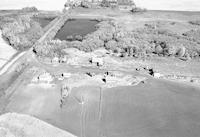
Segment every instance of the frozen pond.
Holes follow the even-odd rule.
[[[72,20],[68,20],[65,24],[60,30],[55,37],[56,38],[60,39],[61,40],[69,40],[69,36],[70,37],[74,37],[78,35],[81,36],[85,36],[87,34],[95,31],[96,29],[95,25],[99,23],[98,21],[89,19],[70,19]],[[72,39],[74,38],[70,38]]]
[[[39,23],[41,26],[43,28],[49,24],[54,18],[44,18],[38,17],[34,17],[33,20]]]

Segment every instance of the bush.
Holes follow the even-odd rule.
[[[112,40],[108,41],[105,45],[106,49],[111,50],[113,51],[117,49],[118,45],[118,44],[115,40]]]
[[[43,57],[49,57],[51,58],[56,57],[60,57],[64,55],[65,54],[63,50],[62,51],[61,43],[56,41],[50,41],[42,43],[38,43],[33,47],[33,51],[37,54],[36,55]]]
[[[69,41],[73,41],[74,39],[75,38],[71,35],[70,35],[66,37],[66,40]]]
[[[43,34],[44,33],[40,25],[38,24],[40,23],[35,22],[31,22],[31,27],[28,31],[24,33],[25,36],[23,37],[27,37],[26,38],[29,42],[30,43],[29,47],[33,46],[33,45]]]
[[[130,46],[133,47],[135,44],[135,39],[133,38],[129,38],[123,37],[125,38],[121,38],[118,42],[118,47],[124,49]]]
[[[183,57],[184,56],[186,52],[186,48],[184,47],[180,47],[177,51],[176,53],[177,57]]]
[[[2,27],[6,24],[11,23],[15,21],[16,20],[10,17],[8,17],[2,16],[4,17],[0,17],[0,29],[2,29]]]
[[[102,41],[106,42],[113,39],[113,33],[108,31],[103,31],[101,30],[100,34],[99,32],[99,37]]]
[[[82,1],[80,6],[84,8],[91,8],[92,7],[90,3],[87,1]]]
[[[194,25],[198,25],[199,27],[200,23],[200,20],[197,20],[193,21],[189,21],[190,24]]]
[[[163,49],[163,54],[168,56],[172,56],[176,54],[176,51],[175,47],[171,46],[168,47]]]
[[[82,44],[82,42],[78,41],[73,41],[67,44],[69,44],[69,47],[76,48],[81,50]]]
[[[135,47],[132,47],[132,51],[130,52],[130,56],[134,55],[134,56],[138,54],[139,48],[137,46],[133,46]]]
[[[76,39],[74,40],[81,41],[83,40],[83,37],[80,35],[76,35],[74,38]]]
[[[101,4],[99,5],[102,7],[111,7],[111,5],[109,1],[107,0],[102,0]]]
[[[83,44],[82,50],[86,52],[90,52],[95,50],[96,49],[103,47],[104,47],[104,41],[103,41],[99,39],[89,39],[91,40],[86,39],[85,41],[84,39],[82,44]]]
[[[155,49],[155,53],[158,54],[163,54],[163,49],[160,45],[156,45]]]
[[[14,18],[14,22],[4,24],[2,27],[2,33],[5,38],[8,39],[9,42],[15,49],[20,50],[24,50],[33,46],[34,43],[43,35],[43,31],[39,23],[35,22],[32,20],[31,20],[29,16],[20,16],[15,19]]]
[[[191,30],[187,32],[183,33],[183,37],[184,35],[188,40],[196,42],[196,43],[200,44],[200,38],[199,40],[200,34],[200,29],[195,29],[197,30]]]

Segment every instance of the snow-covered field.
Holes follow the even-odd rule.
[[[57,128],[53,126],[38,119],[28,115],[13,113],[6,113],[8,114],[1,115],[0,118],[0,136],[3,137],[20,137],[24,136],[29,137],[67,137],[76,137],[70,133]]]
[[[14,55],[17,51],[11,47],[11,46],[6,43],[2,37],[2,33],[0,30],[0,68]]]

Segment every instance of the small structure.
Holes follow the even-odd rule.
[[[63,80],[66,78],[67,78],[71,77],[71,73],[64,73],[60,74],[56,76],[58,80],[62,81]]]
[[[33,84],[34,83],[37,83],[39,80],[39,76],[35,77],[32,79]]]
[[[60,58],[59,62],[62,63],[66,63],[68,58],[66,57],[68,56],[64,56]]]
[[[163,77],[163,75],[159,73],[157,72],[159,71],[155,71],[152,67],[150,70],[149,68],[149,74],[153,76],[155,78],[159,78]]]
[[[103,66],[104,63],[103,58],[93,57],[92,57],[90,61],[92,64],[96,64],[98,66]]]
[[[46,72],[43,73],[38,76],[33,78],[32,81],[32,82],[37,83],[35,82],[44,83],[51,83],[54,79],[50,73]]]
[[[116,77],[110,76],[108,76],[104,79],[106,79],[106,83],[115,83],[120,80]]]
[[[53,78],[50,73],[46,72],[45,72],[39,76],[39,81],[49,83],[53,81]]]
[[[53,63],[59,63],[59,58],[58,57],[54,57],[51,61]]]
[[[67,78],[71,77],[71,73],[62,73],[62,75],[61,73],[62,77]]]
[[[157,72],[154,72],[153,75],[154,78],[161,78],[163,75]]]

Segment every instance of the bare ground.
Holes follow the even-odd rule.
[[[17,51],[14,49],[8,44],[6,42],[2,37],[1,32],[0,33],[0,37],[1,35],[0,40],[0,68],[14,55]]]

